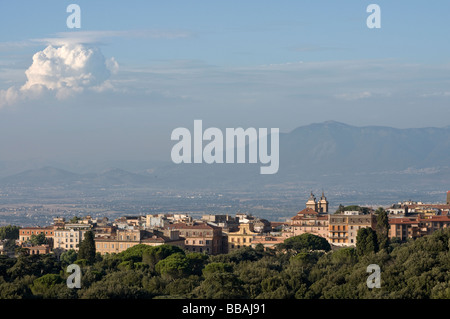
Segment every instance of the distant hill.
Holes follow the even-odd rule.
[[[31,186],[48,185],[122,186],[150,186],[187,189],[196,188],[255,188],[284,183],[316,183],[322,185],[350,185],[356,189],[363,183],[373,188],[385,185],[400,187],[407,185],[414,187],[444,187],[450,189],[450,127],[436,128],[400,129],[380,126],[367,126],[359,127],[331,121],[299,127],[288,133],[280,133],[280,171],[274,175],[259,175],[260,164],[186,164],[160,163],[153,165],[150,162],[146,168],[139,162],[139,171],[133,171],[132,165],[124,165],[119,168],[104,170],[98,173],[78,174],[52,167],[29,170],[0,179],[0,185],[27,185]]]
[[[328,122],[300,127],[287,134],[283,134],[280,138],[280,155],[281,163],[280,167],[288,173],[296,171],[304,175],[311,175],[337,173],[368,173],[446,167],[450,166],[450,127],[439,128],[398,129],[389,127],[375,126],[356,127],[336,122],[330,121]]]
[[[32,187],[43,186],[71,186],[75,185],[80,186],[96,186],[100,187],[121,186],[129,186],[146,185],[152,182],[152,177],[132,173],[119,169],[110,169],[100,173],[90,174],[78,174],[52,167],[44,167],[44,168],[28,170],[21,173],[6,177],[0,179],[0,186],[28,186]]]
[[[0,179],[0,184],[3,185],[28,186],[34,186],[52,184],[64,184],[71,183],[75,182],[81,178],[81,176],[77,174],[71,172],[56,168],[52,167],[44,167],[39,169],[32,169]]]

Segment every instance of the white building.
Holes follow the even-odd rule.
[[[83,224],[66,224],[65,229],[58,229],[54,231],[54,248],[58,248],[66,250],[74,249],[77,252],[79,248],[79,245],[84,238],[86,232],[91,229],[91,225]]]

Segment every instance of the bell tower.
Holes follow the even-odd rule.
[[[324,192],[322,189],[322,195],[318,203],[318,212],[321,213],[328,213],[329,202],[327,200],[324,194]]]
[[[307,202],[306,203],[306,208],[309,208],[317,212],[317,204],[316,199],[313,193],[311,192],[310,196]]]

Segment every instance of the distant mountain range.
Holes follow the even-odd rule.
[[[259,175],[260,164],[200,164],[144,163],[134,166],[131,162],[119,168],[107,169],[97,173],[76,173],[53,167],[47,167],[26,170],[20,173],[0,178],[0,186],[36,186],[41,185],[90,186],[138,186],[184,188],[244,187],[249,188],[284,183],[315,182],[322,185],[355,184],[365,181],[368,186],[391,185],[397,183],[401,185],[410,184],[416,187],[445,187],[450,189],[450,127],[436,128],[398,129],[389,127],[375,126],[358,127],[332,121],[299,127],[288,133],[280,133],[280,171],[274,175]]]
[[[119,169],[110,169],[100,173],[78,174],[61,169],[52,167],[42,167],[44,168],[28,170],[21,173],[17,174],[0,179],[0,185],[5,186],[28,186],[32,187],[41,186],[80,186],[84,185],[99,186],[132,186],[145,185],[150,184],[153,178],[150,176],[141,175],[129,172]]]

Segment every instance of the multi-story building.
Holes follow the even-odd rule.
[[[79,246],[85,235],[88,230],[84,229],[76,229],[73,228],[69,229],[61,229],[55,230],[54,243],[54,247],[59,249],[68,250],[72,249],[78,252]]]
[[[92,229],[92,224],[82,223],[66,223],[63,228],[59,228],[55,229],[54,234],[54,248],[65,250],[69,250],[72,249],[78,251],[81,241],[84,240],[85,234]]]
[[[103,255],[107,253],[119,253],[123,251],[136,245],[140,244],[142,231],[138,229],[117,229],[115,233],[109,236],[96,236],[95,239],[96,251]]]
[[[252,246],[254,237],[260,235],[260,232],[255,232],[253,223],[240,223],[237,231],[229,232],[226,233],[228,245],[228,252],[238,249],[242,247],[247,247]]]
[[[323,191],[321,198],[317,203],[312,191],[311,194],[306,204],[306,208],[297,213],[297,215],[291,218],[290,224],[291,236],[295,236],[300,235],[305,233],[309,233],[326,238],[328,237],[328,202]]]
[[[391,240],[393,238],[397,238],[404,242],[408,238],[417,238],[423,236],[427,232],[426,228],[423,228],[421,224],[417,218],[392,218],[388,221],[390,226],[388,236]]]
[[[95,236],[96,251],[103,255],[106,254],[119,253],[139,244],[143,244],[151,246],[156,246],[164,244],[168,244],[184,248],[184,238],[179,237],[179,231],[174,230],[156,231],[157,230],[151,232],[138,229],[117,229],[115,233],[108,236]]]
[[[436,231],[449,227],[450,227],[450,215],[441,215],[439,216],[432,216],[428,218],[424,219],[421,219],[422,224],[427,230],[427,234],[431,234]]]
[[[221,228],[207,223],[192,221],[194,222],[170,224],[167,229],[179,230],[180,236],[185,238],[185,249],[194,252],[199,252],[213,255],[226,252],[226,245],[224,248],[224,240]]]
[[[356,241],[357,233],[359,229],[367,227],[374,229],[376,225],[376,217],[373,213],[366,214],[351,212],[341,214],[335,214],[329,215],[329,228],[328,241],[332,244],[338,246],[356,246]]]
[[[292,235],[295,236],[300,235],[305,233],[309,233],[326,238],[328,237],[328,214],[320,214],[308,207],[297,213],[297,215],[291,218],[291,227]]]
[[[146,216],[146,221],[145,225],[147,229],[158,228],[163,228],[169,225],[169,220],[166,215],[162,214],[154,215],[149,214],[147,215]]]
[[[430,216],[426,218],[420,218],[420,216],[417,216],[409,218],[390,218],[389,222],[390,226],[389,233],[389,238],[397,238],[403,241],[409,238],[418,238],[427,235],[429,235],[438,230],[445,228],[450,227],[450,216],[446,215],[441,216]]]
[[[216,225],[217,226],[221,227],[224,232],[235,231],[239,230],[238,229],[239,223],[239,219],[237,216],[233,217],[227,214],[228,215],[214,215],[208,214],[210,215],[203,215],[201,219],[204,222]],[[242,217],[247,216],[244,214],[242,214]]]
[[[145,239],[141,239],[141,243],[147,245],[152,246],[156,246],[164,244],[168,244],[170,245],[177,246],[184,249],[185,247],[185,238],[181,237],[179,230],[164,229],[162,230],[153,230]]]
[[[54,233],[55,229],[52,225],[47,227],[29,227],[21,228],[19,231],[19,245],[20,245],[30,240],[32,235],[35,235],[44,234],[46,238],[47,238],[50,245],[52,245],[54,238]]]

